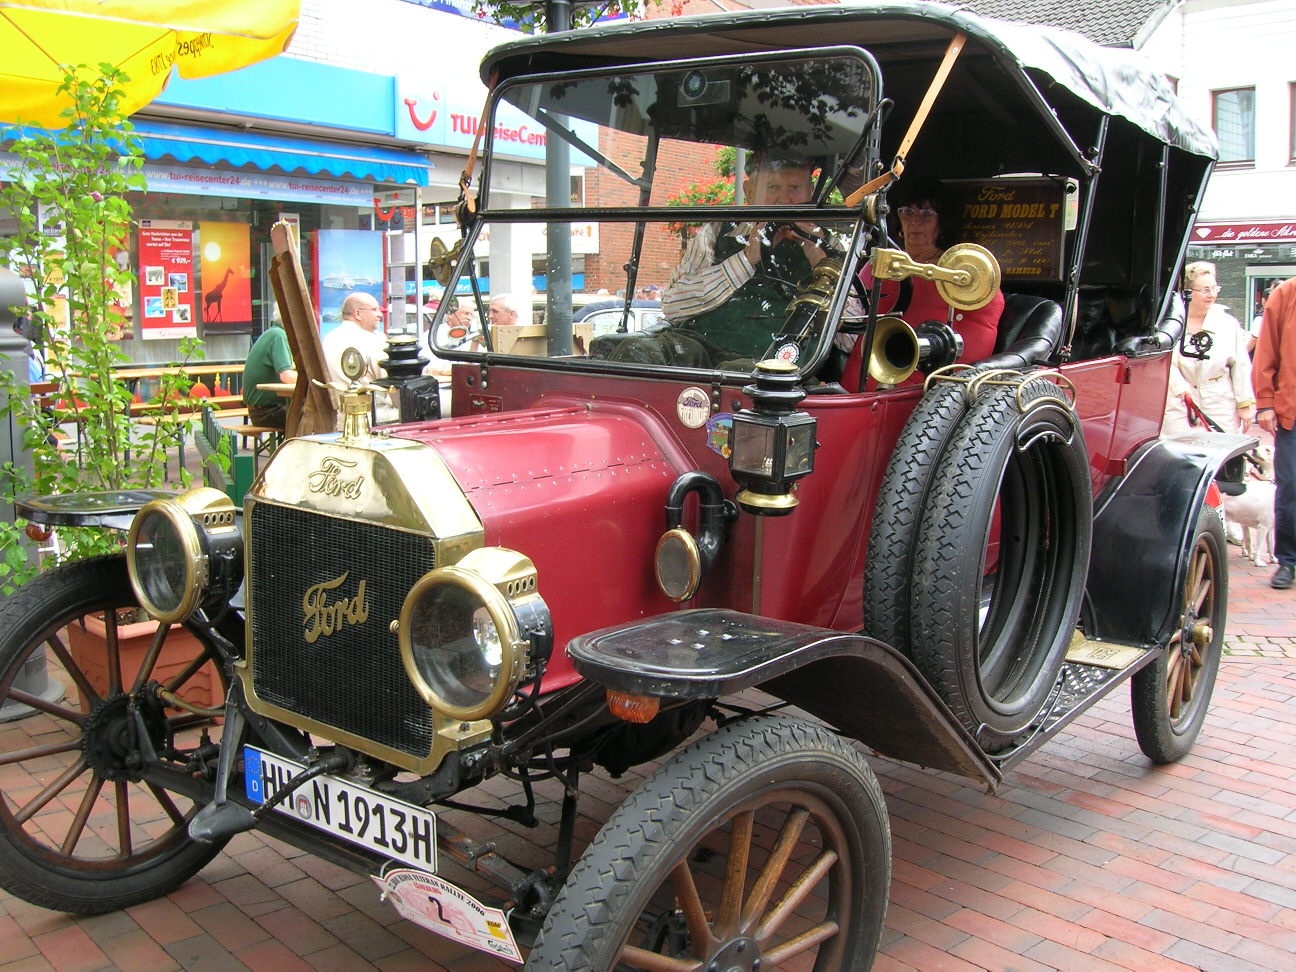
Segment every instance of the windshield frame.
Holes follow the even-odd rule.
[[[824,361],[848,297],[850,281],[862,258],[866,231],[862,209],[845,207],[840,190],[834,203],[829,193],[837,185],[848,161],[858,168],[869,168],[877,161],[882,78],[876,61],[867,50],[851,44],[817,48],[801,48],[628,64],[566,72],[550,72],[514,77],[492,92],[485,130],[493,132],[501,105],[508,104],[507,94],[518,87],[663,73],[745,67],[767,63],[822,63],[827,59],[848,57],[863,70],[857,119],[838,127],[837,144],[851,143],[849,148],[833,154],[814,189],[817,201],[795,204],[753,204],[608,206],[550,205],[543,199],[537,208],[513,209],[490,207],[491,172],[503,154],[490,145],[484,157],[479,208],[462,234],[463,248],[450,281],[459,301],[470,300],[480,316],[486,313],[490,297],[478,291],[472,270],[474,244],[485,229],[496,224],[534,224],[592,222],[648,225],[675,221],[730,222],[765,220],[783,223],[806,221],[833,225],[846,245],[843,257],[846,268],[827,303],[826,315],[832,326],[818,326],[816,338],[807,344],[797,366],[808,375]],[[694,380],[734,382],[750,380],[751,371],[669,365],[647,365],[590,357],[536,357],[499,353],[493,349],[469,350],[436,346],[436,355],[450,361],[497,362],[561,370],[592,370],[649,377],[688,376]],[[650,160],[639,180],[629,180],[647,196],[644,185],[654,178]],[[433,322],[433,335],[440,334],[446,307],[444,301]],[[458,293],[464,279],[473,279],[474,288]],[[634,292],[626,287],[627,308]]]

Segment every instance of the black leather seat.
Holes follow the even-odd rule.
[[[1027,294],[1007,294],[999,325],[995,353],[982,361],[974,363],[979,370],[1008,368],[1020,370],[1047,363],[1054,354],[1062,338],[1063,330],[1062,308],[1055,302],[1049,299]]]

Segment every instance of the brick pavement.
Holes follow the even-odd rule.
[[[1296,966],[1296,595],[1267,588],[1271,568],[1254,568],[1231,546],[1232,593],[1227,648],[1211,713],[1195,750],[1179,765],[1150,767],[1134,743],[1126,692],[1117,691],[1011,774],[996,796],[949,776],[883,760],[873,761],[888,799],[895,844],[894,879],[879,970],[1207,970],[1287,972]],[[0,972],[122,970],[401,970],[471,972],[512,968],[405,923],[377,895],[371,882],[260,835],[244,834],[195,879],[167,897],[117,914],[79,919],[34,908],[0,891]],[[576,838],[583,843],[640,776],[632,771],[621,782],[591,777]],[[524,856],[530,843],[552,846],[556,829],[556,791],[540,786],[542,826],[533,831],[506,823],[500,849]],[[471,834],[500,833],[492,823],[455,813],[453,822]],[[477,888],[476,878],[449,869],[446,877]]]

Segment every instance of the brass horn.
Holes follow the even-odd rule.
[[[869,376],[881,385],[896,385],[906,380],[916,369],[919,363],[917,338],[913,329],[899,317],[885,316],[877,319],[867,365]]]
[[[962,353],[964,345],[962,337],[946,324],[938,321],[926,321],[915,330],[899,317],[885,316],[877,320],[867,362],[868,374],[880,385],[897,385],[907,380],[920,365],[925,365],[928,371],[953,363]]]
[[[462,240],[456,242],[452,249],[448,250],[440,238],[434,238],[431,243],[429,259],[425,265],[425,269],[428,275],[444,288],[449,284],[453,268],[457,262],[462,248]]]

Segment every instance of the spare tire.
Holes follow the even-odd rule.
[[[1087,457],[1080,423],[1057,385],[1043,377],[984,390],[961,420],[940,460],[924,510],[916,542],[910,605],[914,662],[986,752],[1000,752],[1030,732],[1048,701],[1062,665],[1081,607],[1092,533],[1092,505]]]
[[[934,383],[925,393],[907,421],[891,455],[879,491],[869,536],[864,591],[864,633],[889,645],[912,659],[909,609],[915,547],[924,506],[941,457],[967,408],[965,383],[942,381]]]

